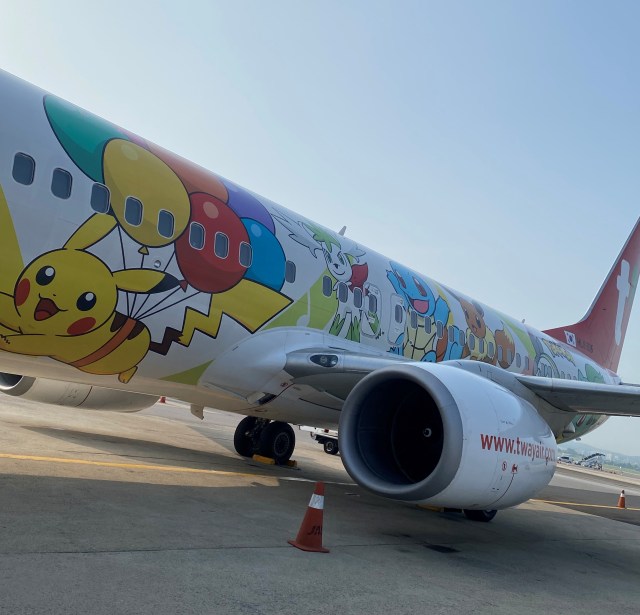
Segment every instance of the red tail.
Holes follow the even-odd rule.
[[[640,271],[640,221],[639,219],[586,315],[576,324],[544,331],[549,335],[576,348],[604,367],[613,371],[617,371]]]

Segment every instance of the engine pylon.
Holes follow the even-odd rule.
[[[295,540],[288,540],[288,543],[295,547],[304,551],[328,553],[329,549],[322,547],[323,521],[324,497],[324,482],[317,482],[312,496],[298,533]]]
[[[622,490],[619,497],[617,507],[620,508],[626,508],[626,501],[625,492],[626,491]]]

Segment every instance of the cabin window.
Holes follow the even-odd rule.
[[[444,325],[442,321],[437,321],[436,324],[436,334],[439,339],[443,338],[444,332]]]
[[[99,213],[107,213],[110,208],[110,194],[109,190],[105,185],[98,183],[93,183],[90,200],[90,204],[93,210]]]
[[[513,352],[509,347],[507,350],[507,363],[510,365],[513,361]]]
[[[468,338],[468,342],[469,348],[471,351],[475,350],[475,344],[476,338],[474,334],[470,333],[469,332]]]
[[[348,289],[347,285],[343,282],[338,283],[337,292],[339,302],[344,303],[346,303],[348,298]]]
[[[459,330],[459,344],[460,346],[464,346],[466,342],[465,337],[465,332],[461,330]]]
[[[239,259],[240,265],[246,268],[251,267],[252,261],[252,248],[250,244],[246,242],[241,242],[239,250]]]
[[[565,373],[563,372],[560,373],[560,378],[563,379],[565,379]]]
[[[189,242],[190,246],[197,250],[201,250],[204,248],[205,240],[205,231],[204,226],[195,222],[191,222],[189,229]]]
[[[227,235],[221,232],[216,232],[214,239],[214,253],[218,258],[222,259],[226,259],[228,255],[229,251],[229,240]]]
[[[354,306],[359,310],[362,306],[363,302],[363,293],[361,288],[357,287],[353,289],[353,296]]]
[[[416,312],[412,310],[410,312],[410,325],[412,329],[417,329],[418,325],[418,317],[417,312]]]
[[[525,370],[529,370],[530,366],[530,360],[528,355],[525,355],[524,360]]]
[[[294,283],[296,278],[296,266],[294,262],[287,260],[285,264],[285,281],[289,283]]]
[[[369,312],[372,313],[377,313],[377,298],[374,294],[369,294],[368,296],[369,308]]]
[[[429,334],[430,332],[431,334],[432,326],[430,318],[426,317],[425,320],[424,324],[425,332]]]
[[[521,365],[521,357],[520,353],[516,353],[516,365],[519,369]]]
[[[15,153],[12,173],[13,179],[17,182],[24,185],[30,185],[33,183],[35,172],[35,160],[30,156],[23,153]]]
[[[495,348],[493,342],[488,342],[487,347],[488,345],[487,353],[489,358],[492,360],[495,354]]]
[[[498,361],[501,362],[503,361],[503,347],[500,345],[498,345],[497,348],[497,353]]]
[[[52,176],[51,187],[52,194],[61,199],[67,199],[71,196],[72,180],[72,176],[68,171],[58,168],[54,169]]]
[[[394,309],[395,321],[398,323],[402,323],[403,319],[403,312],[404,314],[403,306],[399,304],[396,304]]]
[[[332,295],[333,289],[333,285],[332,278],[328,277],[330,276],[323,276],[322,287],[322,291],[324,296],[329,297]]]
[[[168,211],[164,210],[160,210],[158,214],[158,225],[157,229],[160,236],[167,238],[172,238],[174,231],[174,216]]]
[[[448,329],[448,337],[449,341],[454,342],[455,342],[455,330],[454,326],[449,326]]]
[[[485,350],[485,340],[482,338],[478,338],[479,353],[484,354]]]
[[[127,223],[133,226],[138,226],[141,224],[143,217],[143,206],[142,202],[134,197],[128,196],[125,202],[125,207],[124,216]]]

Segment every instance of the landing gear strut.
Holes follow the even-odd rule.
[[[234,436],[234,447],[239,454],[246,457],[251,457],[256,453],[260,455],[274,459],[277,464],[285,464],[291,457],[295,447],[295,433],[288,423],[252,417],[245,417],[237,426]]]

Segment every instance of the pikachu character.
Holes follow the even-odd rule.
[[[0,224],[4,222],[3,235],[9,235],[8,241],[0,248],[0,256],[10,247],[2,272],[0,283],[0,350],[32,356],[47,356],[90,374],[103,375],[117,375],[120,382],[128,383],[137,370],[137,366],[150,349],[151,337],[149,330],[142,322],[116,311],[119,291],[138,293],[159,293],[174,288],[180,284],[171,274],[147,269],[127,269],[113,272],[99,258],[85,250],[111,232],[117,223],[113,217],[105,214],[95,214],[79,227],[62,248],[39,255],[14,277],[13,292],[6,290],[10,285],[6,277],[21,259],[13,225],[7,234],[8,208],[1,207]]]

